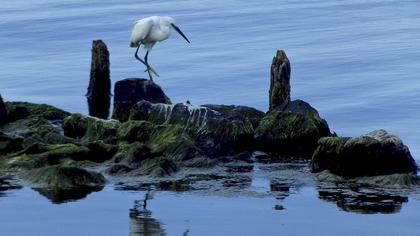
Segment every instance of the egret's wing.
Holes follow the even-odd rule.
[[[137,21],[133,22],[131,36],[130,43],[131,47],[137,47],[139,43],[140,42],[146,38],[149,34],[153,26],[153,21],[149,19],[144,19]]]

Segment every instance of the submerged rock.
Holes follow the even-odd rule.
[[[110,70],[109,53],[106,44],[101,40],[94,40],[92,46],[92,57],[90,75],[90,80],[88,89],[87,93],[87,97],[89,108],[89,115],[103,119],[107,119],[109,115],[110,103],[111,89]]]
[[[130,78],[119,81],[115,83],[114,94],[114,108],[112,118],[122,121],[122,122],[127,120],[130,113],[130,109],[139,101],[144,100],[154,103],[158,103],[171,104],[170,100],[163,91],[160,86],[156,84],[152,81],[147,79]]]
[[[314,150],[316,149],[318,140],[322,137],[331,136],[331,134],[327,122],[319,116],[318,112],[306,102],[299,100],[295,100],[284,106],[280,106],[266,114],[266,115],[261,121],[255,132],[255,137],[258,149],[274,154],[307,158],[310,158]]]
[[[387,175],[398,173],[417,173],[417,168],[416,163],[412,157],[408,148],[397,136],[389,134],[384,130],[376,130],[365,135],[356,138],[342,137],[330,137],[319,139],[319,145],[312,158],[311,165],[312,172],[319,172],[324,170],[328,170],[335,174],[348,177]]]
[[[105,120],[93,117],[85,116],[79,113],[75,113],[65,118],[63,124],[64,135],[72,138],[79,139],[83,142],[91,142],[100,140],[106,143],[117,143],[117,131],[120,126],[120,122],[113,120]]]
[[[65,189],[73,188],[88,187],[94,187],[101,186],[105,185],[105,178],[101,174],[74,167],[50,166],[42,168],[33,170],[26,173],[24,176],[25,179],[40,187],[45,187]]]
[[[286,55],[286,53],[282,50],[278,50],[276,56],[273,58],[271,66],[270,82],[269,99],[269,110],[271,111],[277,107],[286,105],[290,100],[290,79],[291,69],[289,60]]]

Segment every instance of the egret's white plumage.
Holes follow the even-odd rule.
[[[149,74],[150,78],[152,81],[151,72],[158,75],[149,65],[147,59],[149,52],[156,43],[167,39],[170,37],[172,29],[176,31],[189,43],[191,42],[188,39],[176,25],[175,21],[172,17],[164,16],[153,16],[144,18],[133,23],[130,41],[130,47],[138,48],[137,49],[134,57],[147,66],[146,70]],[[140,59],[137,54],[139,49],[139,47],[143,44],[147,52],[144,60]]]

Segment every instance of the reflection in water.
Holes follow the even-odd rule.
[[[323,189],[318,191],[318,197],[323,200],[335,202],[339,208],[345,211],[349,212],[353,212],[365,214],[369,214],[382,213],[387,214],[400,212],[403,203],[408,202],[408,197],[389,194],[372,189],[346,188],[332,188],[330,189]]]
[[[157,236],[166,235],[165,231],[161,226],[160,222],[152,217],[152,212],[149,210],[147,210],[147,201],[153,199],[153,192],[149,189],[145,195],[144,200],[140,201],[138,200],[134,202],[134,207],[129,211],[130,223],[130,236]]]
[[[12,183],[7,179],[1,179],[0,177],[0,197],[6,197],[7,195],[7,191],[15,189],[20,189],[23,187]]]
[[[78,200],[87,197],[90,193],[100,191],[104,188],[102,187],[94,187],[90,188],[87,187],[83,188],[64,189],[54,188],[32,188],[43,196],[49,199],[52,203],[56,204],[60,204]]]

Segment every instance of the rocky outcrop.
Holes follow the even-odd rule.
[[[92,116],[104,119],[107,119],[109,115],[110,103],[111,89],[110,70],[109,53],[106,44],[101,40],[94,40],[92,46],[92,55],[89,86],[86,94],[88,102],[89,108],[89,114]]]
[[[270,79],[269,102],[269,112],[277,107],[286,105],[291,99],[290,96],[290,81],[291,69],[289,60],[286,55],[286,53],[282,50],[278,50],[276,56],[273,58],[271,68]]]
[[[115,83],[114,92],[114,107],[113,111],[112,118],[123,122],[124,121],[128,120],[129,112],[133,105],[142,100],[146,100],[152,103],[158,103],[171,104],[170,100],[163,91],[160,86],[156,84],[152,81],[147,79],[131,78],[119,81]]]
[[[297,157],[310,158],[314,150],[316,149],[318,140],[322,137],[329,136],[331,135],[327,122],[319,116],[318,112],[306,102],[300,100],[296,100],[277,108],[269,112],[261,121],[255,132],[255,137],[258,149],[277,155]]]
[[[417,173],[417,166],[408,149],[397,136],[389,134],[384,130],[376,130],[365,135],[356,138],[344,137],[332,137],[322,138],[319,142],[318,147],[313,155],[311,163],[311,168],[312,172],[319,172],[324,170],[328,170],[335,174],[348,177],[387,175],[399,173]]]
[[[223,114],[214,110],[201,106],[193,106],[189,104],[178,103],[174,105],[170,105],[159,103],[155,104],[144,100],[137,103],[130,112],[130,120],[145,120],[157,125],[165,125],[164,132],[160,136],[164,137],[173,136],[175,141],[181,139],[182,143],[191,142],[209,156],[215,157],[216,156],[225,155],[250,148],[253,141],[253,128],[251,123],[246,117]],[[181,138],[182,134],[187,134],[187,137]],[[163,142],[163,139],[158,142]]]

